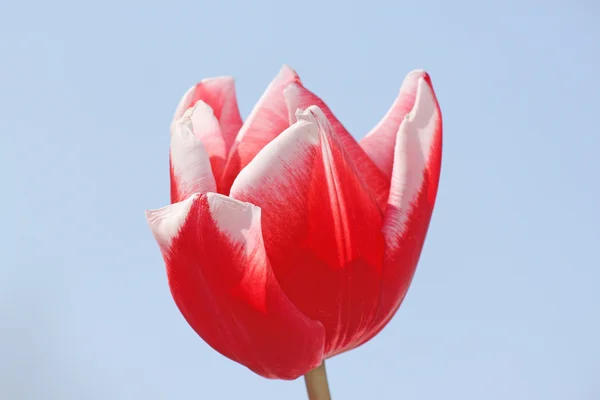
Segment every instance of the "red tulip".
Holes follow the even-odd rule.
[[[372,338],[390,321],[406,294],[418,262],[434,206],[440,172],[442,141],[441,113],[428,74],[420,70],[408,74],[397,99],[383,120],[359,143],[346,130],[321,99],[304,87],[295,71],[285,66],[268,88],[244,124],[239,114],[233,79],[224,77],[205,80],[191,88],[178,105],[171,131],[171,206],[147,212],[147,219],[163,254],[173,298],[188,323],[213,349],[267,378],[294,379],[321,364],[325,359],[358,346]]]

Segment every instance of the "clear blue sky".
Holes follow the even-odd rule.
[[[444,156],[438,201],[421,262],[405,303],[385,331],[363,347],[328,361],[334,399],[587,400],[600,399],[600,246],[599,175],[600,7],[591,0],[559,1],[394,1],[202,1],[6,1],[0,4],[0,157],[2,226],[0,239],[0,398],[10,400],[305,399],[303,382],[267,381],[214,352],[187,326],[170,297],[161,255],[144,219],[144,210],[168,204],[168,127],[178,100],[188,87],[205,76],[235,75],[241,110],[245,117],[284,62],[297,69],[306,86],[323,97],[354,135],[359,139],[387,112],[407,71],[424,67],[431,75],[444,115]]]

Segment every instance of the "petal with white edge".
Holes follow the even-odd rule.
[[[170,156],[171,202],[176,203],[188,197],[192,194],[197,193],[215,192],[217,188],[215,180],[211,169],[211,165],[208,154],[204,145],[195,135],[193,131],[193,125],[190,118],[183,117],[174,124],[173,131],[171,137]]]
[[[227,147],[222,135],[219,122],[210,106],[200,99],[196,104],[185,112],[182,119],[188,119],[191,121],[194,134],[197,139],[202,142],[210,160],[211,169],[217,185],[217,192],[219,188],[220,178],[222,176],[227,154]]]
[[[177,306],[191,327],[215,350],[266,378],[294,379],[317,367],[323,361],[324,329],[322,325],[301,313],[286,296],[276,280],[264,247],[261,226],[261,211],[258,207],[214,193],[192,195],[187,199],[162,209],[147,212],[147,218],[154,236],[159,244],[165,261],[170,288]]]
[[[268,87],[252,111],[240,130],[230,151],[222,181],[223,193],[227,193],[240,170],[246,166],[264,146],[289,127],[288,113],[283,94],[283,90],[289,83],[299,81],[299,77],[295,71],[288,66],[284,65],[277,76]]]
[[[379,310],[371,330],[357,345],[365,342],[378,333],[389,321],[398,309],[407,292],[417,266],[428,229],[436,198],[441,168],[442,142],[442,115],[429,78],[421,77],[418,81],[414,106],[410,113],[406,115],[399,129],[395,145],[393,170],[389,201],[384,221],[383,229],[386,245]]]
[[[405,117],[413,108],[416,96],[418,83],[421,78],[429,79],[428,74],[422,70],[414,70],[409,73],[404,80],[399,93],[395,101],[389,110],[380,122],[361,140],[360,145],[372,160],[387,177],[391,177],[394,160],[394,150],[399,128]]]
[[[226,76],[222,77],[207,78],[190,88],[184,95],[179,103],[174,116],[173,123],[182,117],[186,110],[194,106],[197,102],[202,101],[208,105],[213,111],[216,118],[219,122],[220,130],[219,134],[225,146],[225,154],[228,153],[237,134],[242,125],[242,121],[238,107],[235,86],[235,80],[231,77]]]
[[[300,311],[312,319],[322,322],[326,330],[325,356],[330,356],[340,352],[364,335],[376,313],[379,296],[384,245],[381,229],[383,217],[375,200],[369,193],[352,162],[323,112],[317,106],[311,106],[306,111],[297,113],[297,122],[263,148],[250,164],[240,172],[231,189],[231,197],[258,205],[262,210],[262,223],[265,245],[275,275],[283,290]]]
[[[385,209],[389,191],[389,178],[383,174],[371,160],[355,139],[354,139],[325,103],[324,101],[303,86],[301,82],[292,82],[285,89],[284,93],[290,119],[290,123],[296,122],[296,114],[298,110],[304,111],[311,106],[316,106],[322,111],[332,128],[332,135],[336,136],[343,147],[346,154],[352,159],[352,163],[356,168],[361,179],[377,201],[382,211]]]

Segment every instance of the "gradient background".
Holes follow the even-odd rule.
[[[600,399],[600,248],[599,130],[600,7],[591,0],[481,2],[477,1],[369,2],[205,1],[6,1],[0,5],[0,165],[2,222],[0,238],[0,400],[306,399],[303,382],[267,381],[214,352],[188,328],[169,295],[162,258],[145,222],[144,210],[168,204],[168,126],[178,100],[190,85],[207,76],[235,75],[242,114],[246,116],[284,62],[296,69],[307,86],[325,99],[353,134],[360,139],[388,110],[406,73],[415,67],[429,70],[444,113],[444,160],[438,203],[417,274],[405,303],[389,326],[368,345],[328,361],[329,377],[335,399],[559,399]]]

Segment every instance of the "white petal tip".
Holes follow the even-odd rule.
[[[296,112],[296,117],[298,121],[304,121],[312,123],[317,123],[327,121],[327,119],[323,111],[317,105],[313,105],[303,110],[298,109]]]
[[[146,211],[146,218],[152,232],[160,247],[168,248],[171,244],[172,240],[178,235],[181,228],[185,222],[194,202],[201,194],[195,193],[183,201],[160,208]]]
[[[414,92],[416,87],[419,83],[419,81],[428,77],[428,75],[426,71],[422,69],[416,69],[409,72],[404,79],[400,89],[400,93],[410,92]]]
[[[211,77],[205,78],[200,81],[200,84],[214,83],[231,84],[235,83],[235,78],[231,76],[218,76],[214,77]]]
[[[424,77],[418,78],[416,97],[413,109],[404,117],[407,122],[420,124],[420,123],[428,123],[432,116],[436,111],[436,103],[434,94],[430,86]]]
[[[257,228],[260,228],[261,214],[261,208],[250,203],[244,202],[216,193],[207,193],[206,195],[212,217],[219,229],[231,239],[240,242],[248,241],[250,232]]]
[[[280,70],[280,72],[290,73],[296,75],[297,75],[297,73],[291,66],[287,64],[283,64]]]
[[[203,117],[211,117],[215,114],[213,110],[208,104],[201,100],[198,100],[194,106],[187,109],[180,120],[186,120],[195,119]]]
[[[407,77],[424,77],[428,75],[426,71],[423,69],[412,69],[407,75]]]

